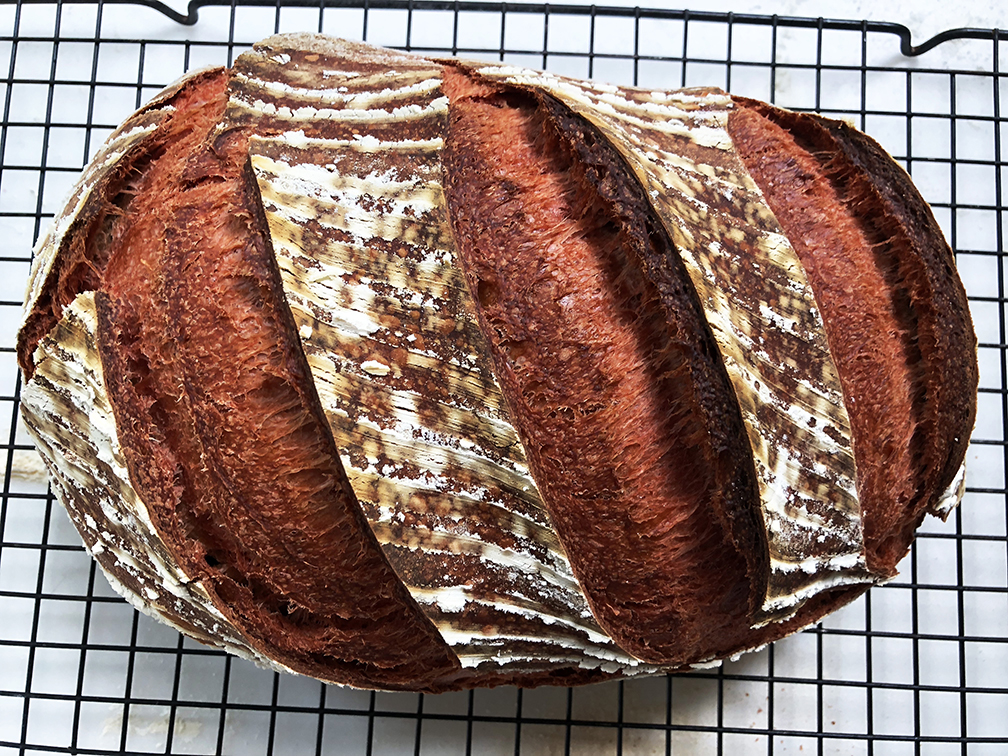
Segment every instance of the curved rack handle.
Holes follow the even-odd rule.
[[[850,21],[816,18],[724,13],[682,10],[669,10],[589,5],[509,4],[505,2],[465,2],[465,11],[563,15],[582,15],[707,21],[724,23],[739,22],[754,25],[863,31],[893,34],[900,39],[900,53],[907,57],[919,56],[950,40],[963,39],[1008,39],[1008,31],[998,29],[960,28],[943,31],[918,45],[912,44],[911,30],[903,24],[887,22]],[[352,8],[376,9],[458,11],[464,7],[456,0],[238,0],[237,5],[251,7]],[[196,25],[200,8],[212,6],[233,6],[235,0],[189,0],[186,15],[181,14],[160,0],[105,0],[105,5],[142,5],[154,9],[177,23],[188,26]],[[52,0],[20,0],[21,4],[52,4]],[[90,4],[94,0],[63,0],[63,4]],[[18,0],[0,0],[0,4],[14,4]]]

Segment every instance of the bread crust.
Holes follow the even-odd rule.
[[[358,687],[432,687],[435,679],[452,676],[459,663],[390,569],[352,494],[320,407],[283,294],[243,135],[235,130],[206,141],[206,134],[218,121],[225,100],[193,89],[224,88],[219,73],[194,80],[182,89],[199,108],[218,108],[201,116],[176,98],[165,103],[178,108],[142,146],[151,160],[128,154],[114,174],[131,179],[107,180],[93,191],[63,245],[50,278],[68,291],[71,285],[96,288],[96,343],[130,481],[149,514],[153,528],[189,582],[200,585],[217,614],[214,621],[228,626],[250,652],[302,673]],[[184,599],[161,610],[177,625],[193,629]],[[98,532],[107,527],[102,510],[83,500],[76,506],[91,516]],[[111,576],[120,584],[139,593],[135,578],[112,565]],[[88,269],[86,279],[66,270],[71,265]],[[143,540],[125,546],[143,553]]]
[[[878,574],[894,576],[896,564],[906,553],[926,510],[932,509],[960,468],[975,418],[978,379],[975,340],[964,289],[955,272],[953,256],[931,212],[906,174],[874,141],[840,121],[783,110],[738,97],[729,126],[748,165],[766,192],[786,229],[796,238],[807,219],[840,212],[839,220],[818,223],[822,231],[806,231],[819,253],[803,246],[802,261],[814,273],[814,284],[834,350],[845,354],[839,365],[853,414],[861,499],[864,506],[867,565]],[[761,146],[755,119],[765,119],[764,132],[777,134],[775,147]],[[808,199],[817,192],[824,197],[818,206]],[[885,418],[892,407],[895,417]]]
[[[832,155],[824,171],[856,182],[855,202],[873,206],[871,222],[898,239],[894,281],[912,314],[920,377],[910,379],[914,499],[910,505],[860,509],[847,406],[811,281],[733,144],[727,119],[735,103],[717,89],[667,93],[595,85],[501,65],[435,61],[311,35],[279,35],[240,57],[234,70],[195,74],[128,120],[86,172],[63,214],[39,245],[17,350],[27,381],[25,415],[49,460],[61,499],[116,588],[186,632],[266,664],[356,686],[435,691],[498,684],[575,684],[681,668],[755,648],[809,624],[891,574],[925,511],[943,513],[962,496],[960,466],[975,415],[976,347],[965,296],[938,226],[904,174],[872,141],[831,121],[763,110]],[[566,212],[579,217],[619,295],[589,325],[550,320],[560,301],[541,299],[546,321],[512,310],[549,262],[535,247],[541,201],[513,181],[466,188],[464,173],[490,160],[452,131],[449,79],[460,69],[500,107],[521,106],[558,158],[531,155],[529,171],[566,173]],[[566,430],[566,411],[592,414],[623,389],[603,386],[607,366],[642,355],[653,375],[640,401],[672,407],[664,431],[652,424],[639,440],[617,426]],[[581,512],[570,501],[606,498],[619,466],[633,481],[653,474],[626,452],[638,443],[670,446],[687,492],[675,504],[611,502]],[[529,375],[546,376],[549,359],[578,396],[546,408],[525,407]],[[483,191],[503,187],[511,196],[512,226],[482,235]],[[486,271],[508,276],[507,263],[481,263],[472,243],[522,246],[513,278],[487,286]],[[507,341],[506,322],[551,332],[537,365]],[[636,323],[611,344],[566,343],[572,331],[621,320]],[[564,374],[564,346],[584,350],[580,375]],[[105,402],[89,416],[76,392],[83,387]],[[83,468],[60,456],[67,443],[79,446]],[[552,464],[590,455],[583,469]],[[133,523],[119,529],[105,509]]]
[[[735,151],[726,128],[731,99],[717,89],[696,89],[667,93],[590,84],[530,70],[494,64],[472,64],[478,75],[531,90],[548,92],[598,128],[632,168],[685,263],[735,389],[756,467],[764,525],[768,536],[771,569],[760,622],[782,621],[814,594],[841,585],[878,581],[866,568],[849,419],[815,299],[800,262]]]
[[[442,151],[448,114],[437,65],[416,58],[383,80],[367,56],[320,55],[289,47],[286,39],[239,59],[226,121],[244,124],[253,109],[265,111],[270,125],[249,143],[252,164],[259,183],[288,301],[331,427],[363,511],[397,574],[464,663],[463,676],[526,681],[597,679],[644,666],[610,640],[592,618],[528,470],[524,446],[514,430],[457,259],[442,192]],[[323,92],[306,88],[310,70],[330,72]],[[407,133],[392,133],[393,107],[410,114]],[[289,106],[277,122],[269,120],[278,101]],[[276,65],[287,55],[291,65]]]
[[[765,592],[768,567],[754,474],[735,397],[685,270],[635,178],[602,135],[554,99],[449,71],[445,74],[453,113],[446,151],[448,200],[470,290],[477,293],[482,327],[494,347],[495,364],[546,504],[596,617],[622,647],[653,663],[676,664],[716,655],[726,626],[749,626]],[[622,370],[639,370],[649,378],[655,396],[628,393]],[[559,246],[590,250],[565,264]],[[635,313],[630,321],[620,311],[623,307]]]
[[[900,261],[900,273],[907,282],[918,316],[921,356],[927,369],[927,440],[922,445],[927,450],[921,498],[913,520],[916,529],[923,511],[920,507],[927,507],[951,485],[962,464],[976,418],[976,395],[978,383],[977,343],[965,290],[955,268],[954,256],[930,208],[914,186],[910,177],[874,140],[843,122],[816,116],[816,120],[830,133],[836,145],[872,187],[872,202],[877,201],[885,216],[898,226],[909,247]],[[905,542],[912,537],[912,530],[900,535]]]

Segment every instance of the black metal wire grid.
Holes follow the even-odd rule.
[[[970,30],[954,43],[952,68],[899,55],[912,50],[906,29],[895,25],[638,9],[431,2],[306,0],[240,3],[191,2],[188,15],[170,20],[153,8],[119,3],[0,4],[0,66],[6,60],[0,140],[0,234],[0,424],[5,474],[0,505],[0,753],[322,754],[351,753],[1004,754],[1008,740],[1008,551],[1005,480],[1008,416],[1003,178],[1002,32]],[[130,111],[188,68],[225,63],[261,36],[294,30],[317,30],[413,50],[491,58],[621,83],[658,87],[711,84],[784,105],[851,119],[882,142],[912,173],[956,250],[980,340],[980,413],[969,454],[968,497],[947,523],[928,522],[896,579],[810,630],[715,670],[573,689],[495,690],[434,696],[357,692],[264,670],[196,644],[136,612],[109,589],[49,492],[16,413],[20,387],[13,348],[32,245],[90,155]]]

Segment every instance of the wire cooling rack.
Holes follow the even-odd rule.
[[[958,35],[955,71],[900,54],[914,52],[906,29],[894,25],[628,9],[525,6],[439,2],[193,2],[185,14],[159,4],[0,4],[0,66],[3,106],[0,164],[0,430],[5,468],[0,515],[0,753],[371,754],[613,754],[1005,754],[1008,737],[1008,570],[1005,473],[1008,414],[1002,141],[1005,137],[999,33],[977,29]],[[12,351],[31,248],[89,156],[127,114],[189,67],[228,63],[253,41],[277,31],[317,30],[413,50],[483,57],[645,87],[718,84],[741,94],[850,119],[873,135],[910,170],[956,250],[981,343],[979,417],[969,454],[967,498],[946,524],[929,520],[896,579],[807,631],[715,670],[576,689],[501,689],[435,696],[359,692],[266,671],[189,641],[135,611],[111,591],[48,491],[40,465],[20,427],[16,408],[21,385]]]

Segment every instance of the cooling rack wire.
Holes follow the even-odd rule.
[[[0,95],[3,103],[0,168],[0,423],[5,474],[0,505],[0,755],[53,753],[264,754],[967,754],[1008,754],[1008,538],[1006,534],[1005,431],[1008,424],[1004,223],[1003,33],[977,29],[939,37],[915,50],[905,28],[890,24],[622,8],[406,1],[234,2],[211,0],[180,9],[157,3],[0,3]],[[617,83],[660,88],[717,84],[733,92],[850,120],[877,138],[910,171],[955,249],[980,340],[981,387],[964,504],[944,524],[930,518],[896,578],[810,630],[716,669],[577,689],[500,689],[437,696],[359,692],[266,671],[197,644],[140,614],[114,594],[86,554],[65,514],[55,505],[16,412],[20,388],[13,348],[32,245],[88,159],[123,117],[188,68],[227,63],[254,41],[277,31],[320,31],[405,49],[499,60]],[[934,65],[930,47],[954,48],[952,67]]]

